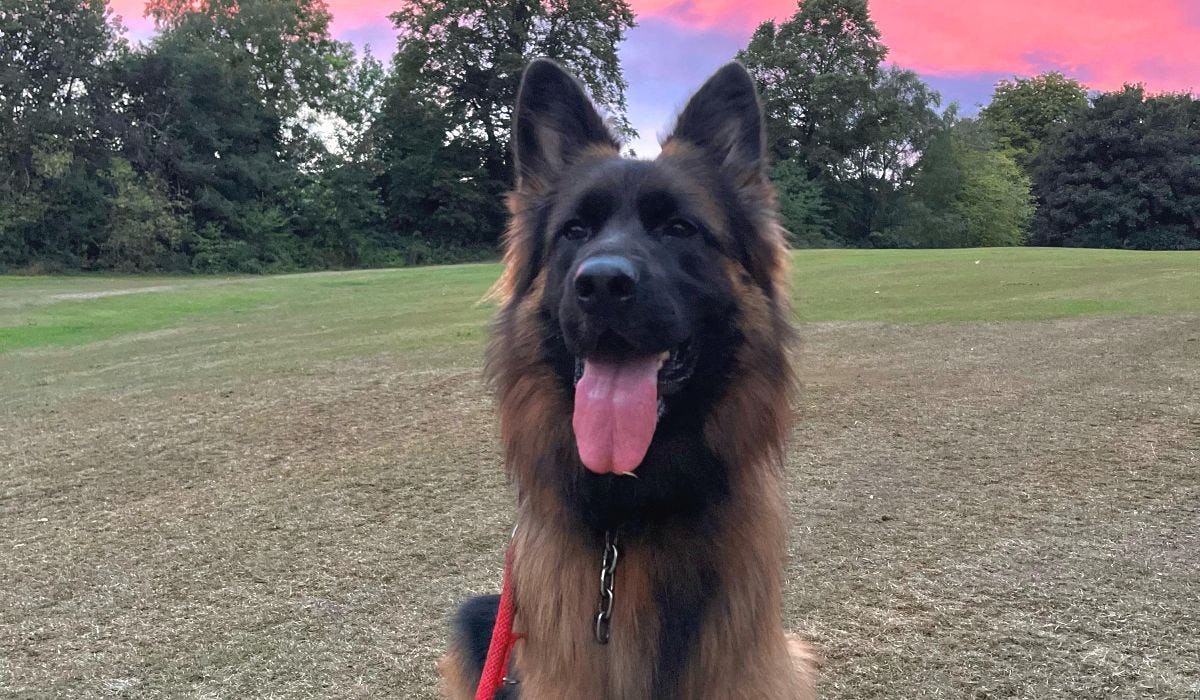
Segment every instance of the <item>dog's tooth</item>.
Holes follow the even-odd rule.
[[[670,357],[670,351],[663,351],[658,357],[658,365],[660,369],[667,361]]]

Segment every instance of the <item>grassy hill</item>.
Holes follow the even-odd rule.
[[[468,345],[479,341],[491,308],[477,303],[500,272],[495,264],[256,277],[0,277],[0,352],[24,348],[80,345],[130,334],[171,329],[193,329],[203,332],[251,323],[282,341],[295,338],[302,329],[324,355],[343,345],[352,354],[376,349],[402,351]],[[795,312],[801,321],[853,321],[916,322],[1029,320],[1087,315],[1142,315],[1200,311],[1200,253],[1140,252],[1080,249],[989,249],[896,251],[834,250],[797,251],[794,255]]]

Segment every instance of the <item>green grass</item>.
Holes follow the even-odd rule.
[[[477,303],[499,271],[495,265],[467,266],[255,277],[147,279],[80,277],[0,278],[0,352],[26,348],[81,345],[132,334],[174,329],[216,332],[254,324],[274,330],[273,339],[282,343],[299,333],[324,333],[331,336],[333,347],[345,342],[398,351],[455,345],[465,340],[481,340],[489,309]]]
[[[71,277],[0,277],[0,352],[31,348],[81,345],[133,334],[174,329],[226,327],[257,323],[276,327],[275,339],[284,340],[293,332],[328,331],[334,355],[340,346],[351,355],[370,350],[429,351],[476,345],[482,338],[490,307],[477,303],[500,271],[495,263],[431,268],[259,277],[199,278]],[[975,249],[944,251],[798,251],[794,256],[796,312],[801,321],[875,321],[909,323],[965,321],[1031,320],[1088,315],[1145,315],[1200,311],[1200,254],[1056,249]]]
[[[1036,320],[1091,315],[1150,315],[1200,311],[1200,254],[1071,249],[994,248],[990,249],[878,251],[802,251],[795,254],[795,288],[798,316],[805,321],[859,320],[909,322]]]

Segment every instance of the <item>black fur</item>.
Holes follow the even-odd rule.
[[[690,100],[678,119],[672,137],[687,141],[697,146],[711,158],[713,165],[729,172],[736,183],[738,175],[750,174],[744,171],[761,171],[764,165],[765,135],[753,78],[741,64],[729,62],[707,81]]]
[[[701,524],[709,512],[728,497],[730,476],[727,467],[700,442],[688,437],[701,428],[686,416],[667,414],[663,419],[636,477],[594,474],[580,468],[573,479],[560,479],[565,501],[571,506],[581,524],[594,534],[614,529],[633,536],[668,523],[686,521]]]
[[[515,161],[518,184],[531,179],[535,181],[560,170],[575,155],[589,145],[600,144],[618,148],[618,143],[590,101],[582,85],[554,62],[546,59],[539,59],[532,62],[525,70],[518,96],[513,128]]]
[[[514,300],[518,300],[527,295],[543,264],[545,242],[543,233],[546,227],[547,207],[542,205],[536,212],[534,218],[535,222],[534,233],[530,238],[529,243],[528,258],[523,268],[516,277],[513,293]]]
[[[671,138],[697,146],[710,167],[715,168],[722,176],[707,183],[710,192],[715,192],[729,218],[732,231],[747,231],[755,229],[737,193],[748,186],[751,191],[761,191],[758,186],[766,180],[766,147],[764,123],[752,76],[739,63],[729,63],[712,76],[690,100],[678,119]],[[744,236],[737,236],[734,240],[739,258],[759,286],[773,299],[775,291],[766,270],[757,269],[752,263],[751,249],[759,242]]]
[[[679,697],[677,691],[683,671],[688,666],[697,650],[698,635],[705,617],[709,612],[706,602],[716,596],[719,583],[715,570],[710,567],[702,567],[700,575],[693,577],[679,577],[658,582],[655,591],[655,599],[661,626],[661,637],[659,647],[659,656],[654,676],[653,698],[667,700]]]
[[[741,167],[761,167],[765,139],[762,126],[762,115],[755,92],[754,80],[741,64],[726,64],[702,85],[691,98],[679,118],[671,136],[699,146],[714,158],[715,166],[726,167],[736,164]]]
[[[755,229],[737,193],[749,175],[762,170],[762,122],[751,76],[737,63],[722,68],[687,104],[671,138],[692,143],[704,157],[696,162],[634,161],[617,157],[574,159],[588,145],[615,145],[580,84],[551,61],[536,61],[527,69],[516,108],[514,149],[520,182],[537,182],[538,188],[525,188],[526,205],[534,208],[536,228],[530,235],[534,259],[514,291],[518,299],[526,294],[538,270],[546,270],[540,313],[543,358],[554,370],[566,399],[573,400],[577,358],[618,359],[656,354],[688,343],[697,357],[692,380],[663,398],[666,406],[649,449],[634,477],[595,474],[584,469],[573,444],[543,456],[536,468],[539,478],[556,485],[588,536],[614,528],[630,534],[680,519],[697,521],[729,495],[731,474],[701,440],[707,413],[723,393],[742,338],[736,329],[739,309],[722,264],[729,257],[749,267]],[[583,260],[612,253],[632,261],[639,273],[634,303],[609,317],[581,309],[572,287],[573,275]],[[672,235],[670,225],[680,219],[695,226],[689,235]],[[717,222],[706,219],[714,209],[725,217]],[[720,228],[735,234],[726,238],[715,234]],[[569,233],[582,227],[588,234]]]
[[[485,595],[468,599],[460,608],[453,622],[454,644],[463,651],[472,678],[477,685],[485,663],[499,605],[500,595]],[[517,686],[504,685],[495,694],[495,700],[514,700],[518,699]],[[508,674],[512,678],[512,668]]]

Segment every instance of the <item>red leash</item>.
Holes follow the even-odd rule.
[[[513,627],[515,610],[512,595],[511,571],[513,555],[513,544],[511,543],[506,553],[501,595],[487,655],[474,700],[493,700],[495,694],[503,684],[511,653],[514,644],[521,636],[513,634]]]

